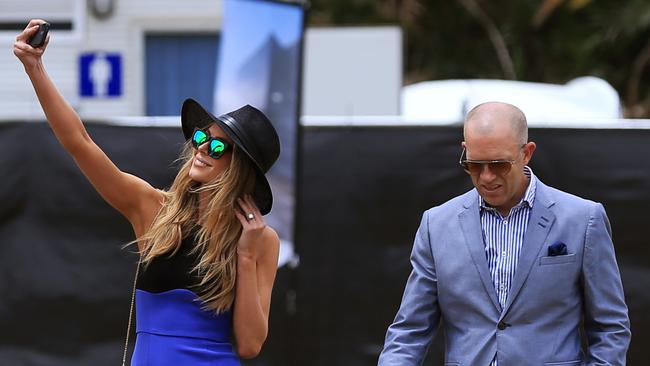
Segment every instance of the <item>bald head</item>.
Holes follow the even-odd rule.
[[[464,136],[466,141],[469,136],[487,136],[497,134],[501,135],[510,134],[514,141],[520,144],[525,144],[528,139],[528,131],[526,118],[523,112],[518,108],[510,104],[498,102],[487,102],[474,107],[466,116],[464,124]]]

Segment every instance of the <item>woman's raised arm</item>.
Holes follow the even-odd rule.
[[[49,34],[44,45],[39,48],[33,48],[27,43],[29,39],[38,29],[38,25],[45,22],[43,20],[35,19],[30,21],[24,31],[16,37],[16,41],[14,45],[14,53],[22,63],[30,79],[49,124],[59,141],[70,154],[83,173],[94,187],[105,200],[125,216],[132,224],[137,235],[141,235],[148,226],[159,208],[162,201],[162,194],[142,179],[130,174],[120,171],[97,145],[92,141],[79,117],[59,92],[47,73],[42,61],[42,56],[49,42]]]

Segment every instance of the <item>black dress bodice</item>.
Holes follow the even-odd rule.
[[[200,279],[193,270],[200,258],[200,253],[192,251],[196,244],[196,237],[199,227],[195,227],[189,234],[185,235],[178,250],[175,254],[168,253],[155,257],[146,267],[143,263],[138,276],[136,287],[141,290],[153,293],[159,293],[175,289],[187,289],[196,292]]]

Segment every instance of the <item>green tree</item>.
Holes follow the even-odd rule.
[[[405,82],[410,83],[425,80],[461,78],[492,78],[555,83],[563,83],[578,76],[591,75],[600,77],[612,84],[622,97],[627,117],[650,117],[650,73],[647,69],[650,62],[650,2],[645,0],[606,1],[576,0],[325,0],[313,0],[310,13],[310,25],[370,25],[399,24],[405,32]]]

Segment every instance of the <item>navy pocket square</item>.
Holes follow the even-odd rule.
[[[565,244],[561,242],[558,242],[548,247],[548,256],[554,256],[567,255],[568,253],[566,244]]]

